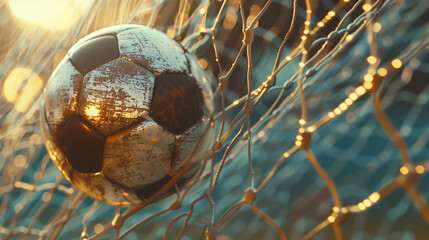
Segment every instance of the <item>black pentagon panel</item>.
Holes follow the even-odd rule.
[[[172,177],[168,175],[166,175],[166,176],[159,180],[153,183],[146,187],[140,188],[142,189],[135,190],[135,194],[143,201],[148,199],[154,195],[156,193],[172,179]],[[179,179],[179,180],[175,183],[178,187],[180,191],[192,178],[192,175],[191,177]],[[162,197],[168,196],[176,192],[176,187],[175,189],[174,183],[169,189],[159,196]]]
[[[119,51],[116,37],[112,35],[108,35],[104,36],[101,36],[84,42],[71,51],[69,54],[71,61],[74,64],[78,71],[84,74],[101,65],[111,60],[115,59],[119,57]]]
[[[90,125],[81,117],[77,115],[66,122],[59,132],[58,139],[59,144],[72,168],[81,173],[92,173],[101,172],[102,167],[105,137],[102,135],[94,128]]]
[[[150,198],[153,195],[158,191],[172,179],[172,177],[168,175],[166,175],[166,176],[159,180],[153,183],[146,187],[144,187],[135,191],[136,195],[142,200]]]
[[[201,91],[194,81],[190,76],[183,74],[163,74],[156,77],[150,113],[153,120],[170,132],[177,135],[182,133],[197,123],[201,118],[203,114],[203,100]]]

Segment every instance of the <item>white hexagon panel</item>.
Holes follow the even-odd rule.
[[[116,182],[132,189],[139,189],[164,177],[169,173],[174,156],[175,144],[175,136],[161,127],[152,120],[149,119],[132,129],[110,136],[106,139],[102,171],[107,177]]]
[[[79,106],[79,114],[83,117],[105,136],[109,135],[132,124],[145,119],[148,117],[154,84],[155,77],[154,74],[144,68],[126,60],[118,58],[98,67],[86,74],[83,80],[78,104]]]
[[[120,54],[121,56],[125,56],[133,61],[135,61],[139,64],[159,74],[168,72],[183,73],[188,73],[188,63],[183,50],[178,43],[173,40],[164,33],[158,31],[154,31],[148,27],[140,26],[121,32],[117,35]],[[134,40],[138,38],[138,42]]]
[[[56,81],[48,81],[44,93],[44,111],[46,119],[51,131],[57,131],[60,125],[62,125],[67,119],[76,114],[77,106],[77,99],[80,83],[84,77],[72,64],[67,57],[60,62],[57,68],[53,73],[51,77],[53,79],[61,79]]]
[[[174,167],[175,167],[174,171],[177,172],[181,169],[185,161],[189,160],[196,154],[198,149],[196,147],[199,142],[209,129],[208,125],[210,124],[206,116],[203,116],[201,121],[177,137],[177,152]],[[194,158],[194,163],[196,160]]]

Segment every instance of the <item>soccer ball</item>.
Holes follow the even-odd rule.
[[[136,25],[120,25],[99,30],[87,36],[76,43],[57,67],[46,85],[44,92],[41,119],[42,131],[50,157],[65,177],[84,193],[98,200],[114,205],[132,205],[147,200],[167,184],[178,179],[175,183],[178,188],[182,189],[189,184],[203,164],[197,155],[205,151],[212,141],[213,129],[211,122],[211,116],[213,112],[212,93],[206,77],[195,58],[165,34],[147,27]],[[167,196],[176,191],[173,184],[162,196]]]

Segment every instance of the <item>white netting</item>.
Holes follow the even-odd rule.
[[[17,20],[6,1],[0,0],[0,78],[2,82],[0,109],[0,239],[70,239],[83,238],[111,239],[115,237],[127,239],[203,239],[309,239],[424,239],[429,235],[428,178],[426,173],[429,168],[429,84],[428,25],[429,1],[316,1],[270,0],[240,1],[157,0],[139,1],[94,0],[90,9],[68,30],[55,32],[39,27],[30,27]],[[212,77],[216,106],[217,142],[210,151],[214,153],[199,181],[188,193],[173,197],[146,206],[126,207],[113,207],[86,197],[65,180],[49,158],[42,141],[39,128],[40,93],[51,72],[75,41],[93,31],[111,25],[124,23],[144,24],[165,31],[197,56],[200,64]]]

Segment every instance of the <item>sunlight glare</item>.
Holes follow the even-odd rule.
[[[8,3],[11,10],[16,17],[25,22],[30,26],[38,25],[44,28],[54,31],[59,31],[68,29],[87,12],[93,4],[95,0],[8,0]]]
[[[93,118],[94,118],[98,119],[100,112],[100,108],[98,106],[94,105],[90,105],[88,106],[87,106],[85,110],[85,114]]]

